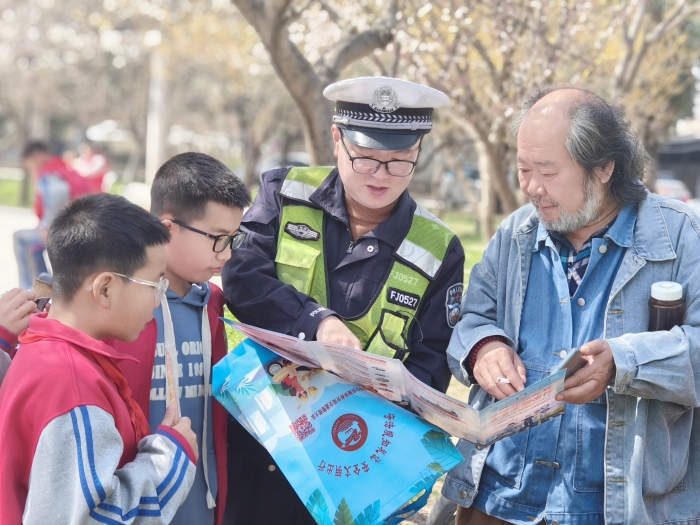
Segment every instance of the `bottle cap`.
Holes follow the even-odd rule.
[[[654,299],[664,301],[676,301],[682,299],[682,292],[683,294],[682,286],[678,283],[667,281],[653,283],[651,289],[651,297]]]

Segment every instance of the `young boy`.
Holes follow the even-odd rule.
[[[197,444],[188,419],[169,411],[151,436],[147,419],[132,398],[125,378],[116,363],[135,358],[119,353],[101,339],[135,340],[153,316],[153,310],[165,290],[165,245],[169,238],[167,229],[149,214],[120,197],[104,194],[77,199],[58,214],[48,234],[47,247],[53,270],[53,304],[48,314],[38,314],[31,317],[28,330],[20,336],[20,347],[0,391],[0,524],[169,523],[193,483],[197,458]]]
[[[151,190],[151,211],[170,232],[165,276],[170,282],[162,306],[155,311],[155,321],[149,325],[129,351],[138,357],[140,364],[121,363],[136,400],[142,407],[151,425],[162,418],[169,400],[165,376],[167,354],[172,365],[182,415],[189,417],[201,448],[194,483],[187,498],[173,519],[172,524],[214,525],[222,522],[227,492],[226,445],[227,437],[227,413],[219,403],[212,403],[211,386],[211,367],[226,355],[225,329],[222,322],[224,298],[221,289],[207,281],[219,272],[243,239],[238,231],[244,208],[250,204],[250,194],[241,181],[223,164],[210,156],[198,153],[184,153],[171,158],[157,172]]]
[[[34,194],[34,209],[39,221],[38,228],[16,231],[13,236],[14,249],[18,267],[21,289],[31,289],[33,279],[43,272],[47,272],[43,253],[45,249],[46,233],[53,219],[71,200],[93,192],[89,181],[74,170],[60,157],[52,155],[48,146],[40,141],[30,141],[25,146],[22,153],[22,164],[33,182]]]

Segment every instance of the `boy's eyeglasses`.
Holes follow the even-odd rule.
[[[213,251],[216,253],[222,253],[230,243],[231,249],[234,250],[239,249],[246,237],[246,232],[239,232],[233,235],[214,235],[200,230],[190,226],[178,220],[173,219],[172,222],[184,228],[207,237],[214,240]]]
[[[169,286],[169,280],[163,277],[161,277],[158,283],[133,277],[116,272],[110,272],[115,275],[123,278],[138,284],[149,286],[155,288],[154,298],[156,306],[160,304]],[[87,288],[87,292],[93,290],[92,286]]]
[[[418,158],[414,161],[399,160],[381,161],[368,157],[352,157],[349,152],[345,144],[343,135],[341,131],[341,143],[350,161],[354,171],[361,174],[373,174],[377,172],[381,165],[385,165],[388,174],[395,177],[407,177],[414,171]]]

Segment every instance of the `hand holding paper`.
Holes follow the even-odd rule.
[[[481,387],[499,401],[524,390],[526,381],[526,371],[522,361],[516,352],[501,341],[492,341],[487,343],[478,350],[477,359],[473,370],[475,378]],[[498,381],[499,378],[504,378],[509,381]]]
[[[169,405],[166,409],[165,417],[160,425],[170,427],[177,431],[187,440],[193,451],[197,460],[199,456],[199,451],[197,443],[197,436],[191,428],[191,420],[187,417],[180,418],[176,413],[173,407]]]
[[[611,347],[606,340],[595,340],[582,346],[579,351],[587,363],[574,374],[565,381],[565,391],[557,395],[557,400],[573,404],[585,404],[601,396],[605,391],[610,382],[614,378],[616,369]]]
[[[316,334],[316,341],[336,344],[362,350],[361,344],[359,340],[347,327],[341,320],[334,316],[329,316],[322,320],[318,327]]]

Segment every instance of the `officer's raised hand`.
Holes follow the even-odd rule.
[[[329,316],[322,320],[317,329],[316,334],[316,340],[322,342],[337,344],[354,348],[358,350],[363,350],[359,340],[346,326],[340,319],[334,316]]]
[[[492,341],[485,344],[479,349],[473,371],[474,376],[481,387],[492,396],[498,400],[502,400],[524,389],[526,380],[526,372],[523,362],[515,351],[504,343],[499,341]]]

